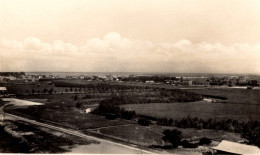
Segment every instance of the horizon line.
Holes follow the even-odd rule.
[[[56,73],[54,72],[59,73],[144,73],[161,74],[170,74],[168,73],[173,74],[234,74],[251,75],[256,75],[260,76],[260,73],[237,73],[233,72],[235,73],[219,72],[214,72],[216,73],[212,72],[163,72],[153,71],[155,72],[148,71],[150,72],[144,71],[0,71],[0,73],[7,72],[17,72],[34,73]]]

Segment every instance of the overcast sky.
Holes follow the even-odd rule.
[[[124,72],[184,72],[239,73],[251,73],[260,74],[260,0],[149,0],[53,0],[0,0],[0,71],[56,71],[111,72],[115,71]]]

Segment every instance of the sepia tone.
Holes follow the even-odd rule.
[[[260,10],[260,1],[255,0],[140,0],[16,0],[16,1],[0,0],[0,153],[22,153],[117,154],[260,154]]]

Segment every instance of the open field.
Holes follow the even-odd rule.
[[[225,97],[228,99],[223,102],[229,103],[236,104],[245,104],[247,105],[252,104],[256,104],[260,105],[260,89],[245,89],[227,88],[209,88],[207,89],[186,89],[186,91],[188,91],[200,94],[218,96]],[[254,110],[258,111],[260,110],[260,106],[259,108]]]
[[[45,105],[41,106],[32,106],[16,107],[10,106],[6,108],[6,111],[23,116],[32,118],[38,120],[47,121],[64,126],[72,128],[81,130],[106,126],[112,126],[117,125],[128,124],[130,123],[126,120],[122,119],[112,120],[108,120],[103,116],[96,115],[84,113],[84,111],[82,110],[76,109],[74,106],[72,107],[66,103],[58,103],[52,102],[54,103],[45,103]],[[17,100],[13,100],[13,102],[19,102],[18,98]]]
[[[142,126],[135,124],[131,124],[133,125],[123,126],[119,126],[103,128],[95,130],[93,130],[97,132],[105,135],[110,136],[121,139],[137,144],[145,146],[157,145],[161,145],[163,144],[162,140],[163,134],[162,134],[165,129],[179,129],[182,133],[182,139],[186,139],[189,141],[199,141],[201,138],[206,137],[211,139],[215,141],[221,141],[225,139],[228,139],[235,142],[242,140],[247,140],[240,136],[240,134],[228,132],[222,130],[202,129],[200,130],[192,128],[182,129],[174,127],[153,125],[147,126]]]
[[[181,119],[188,116],[193,117],[197,117],[203,119],[211,119],[209,118],[220,120],[225,119],[246,120],[244,121],[251,120],[258,120],[260,119],[260,115],[259,110],[260,106],[258,105],[235,104],[221,103],[210,103],[202,101],[197,101],[199,102],[176,103],[162,103],[140,104],[134,104],[122,105],[120,106],[128,110],[134,110],[138,114],[156,117],[163,117],[177,119]]]
[[[228,139],[231,141],[237,142],[238,141],[243,141],[247,139],[242,138],[240,134],[236,133],[233,133],[221,130],[203,129],[197,130],[199,129],[189,128],[185,128],[187,129],[174,127],[164,126],[152,125],[150,126],[151,130],[158,132],[162,132],[166,129],[177,129],[181,131],[182,133],[182,137],[183,139],[187,139],[189,141],[199,141],[201,138],[206,137],[215,141],[217,141],[219,142],[223,140]]]
[[[123,126],[119,126],[103,128],[96,130],[97,132],[105,135],[110,136],[117,138],[122,139],[129,142],[143,146],[158,145],[162,145],[162,138],[163,134],[160,132],[156,132],[152,129],[149,127],[139,126],[141,125],[135,124],[131,124],[133,125]]]
[[[210,103],[202,101],[195,102],[179,103],[159,103],[143,104],[139,104],[121,105],[121,107],[131,110],[135,110],[138,114],[151,116],[156,117],[166,117],[176,119],[181,119],[188,116],[192,117],[196,117],[200,118],[205,119],[213,118],[218,120],[225,119],[246,120],[244,121],[253,120],[260,120],[260,113],[259,115],[260,107],[260,90],[235,89],[229,88],[223,89],[210,89],[207,88],[203,89],[187,89],[186,91],[192,92],[205,95],[210,95],[220,97],[226,97],[228,100],[222,100],[219,102]]]

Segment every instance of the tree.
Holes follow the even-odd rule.
[[[76,105],[77,108],[81,108],[82,107],[82,103],[81,102],[77,102]]]
[[[162,139],[165,141],[169,141],[172,145],[172,147],[177,148],[178,146],[181,142],[181,138],[182,132],[179,130],[175,129],[171,130],[168,129],[163,132],[164,136]]]
[[[54,91],[52,87],[51,89],[49,89],[48,93],[51,95],[53,92]]]
[[[74,97],[74,100],[78,100],[78,96],[76,94]]]
[[[199,144],[202,145],[206,144],[207,145],[211,143],[212,141],[208,138],[204,137],[200,139]]]
[[[196,143],[191,143],[186,140],[182,140],[184,141],[181,141],[182,146],[185,148],[194,148],[198,147],[198,144]]]
[[[43,94],[46,94],[48,91],[48,89],[46,88],[43,89]]]

